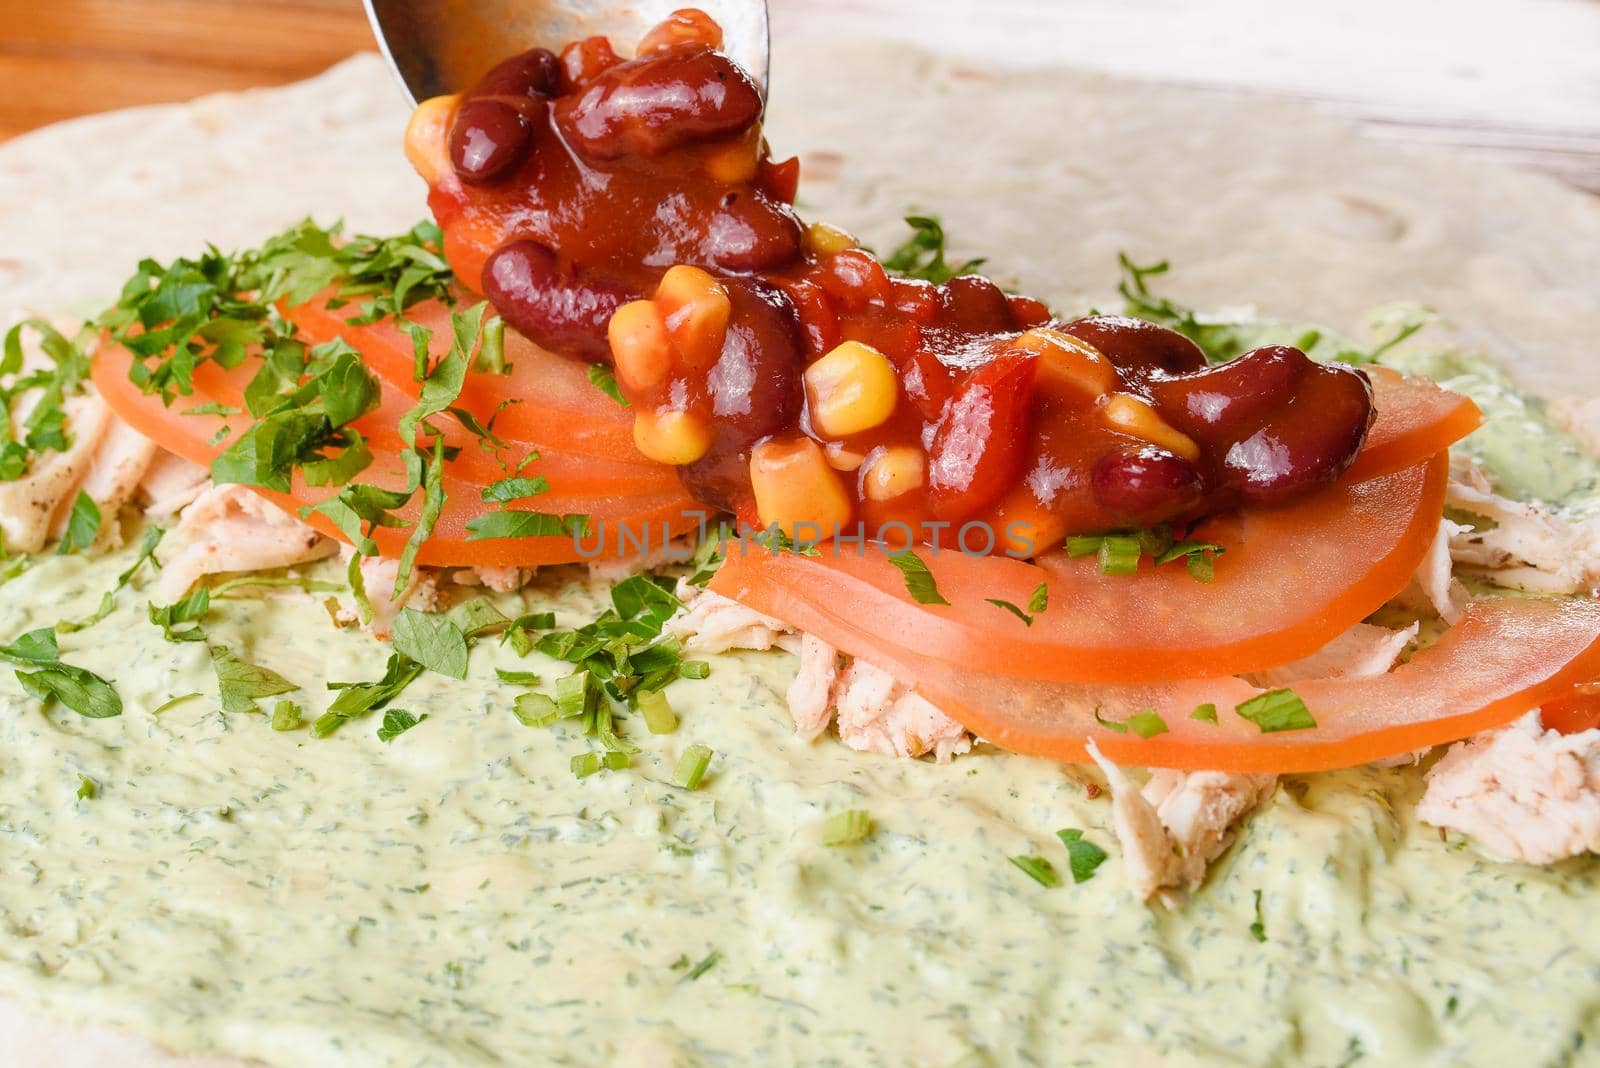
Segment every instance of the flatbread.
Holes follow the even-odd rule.
[[[1346,124],[1293,105],[1137,84],[1073,72],[994,75],[893,45],[806,41],[777,46],[771,143],[803,155],[802,209],[852,229],[881,249],[900,239],[899,217],[911,208],[941,214],[958,255],[988,255],[991,271],[1065,307],[1113,306],[1117,251],[1175,265],[1163,289],[1201,308],[1252,302],[1263,314],[1320,322],[1359,336],[1367,309],[1401,299],[1433,305],[1467,341],[1500,357],[1524,384],[1546,394],[1600,393],[1600,365],[1587,352],[1600,330],[1600,202],[1542,177],[1432,152],[1367,141]],[[394,232],[425,215],[421,185],[399,155],[405,111],[387,72],[375,57],[362,55],[300,85],[77,120],[0,145],[0,319],[105,303],[140,257],[192,254],[208,243],[243,246],[308,214],[324,221],[343,216],[353,231]],[[0,1062],[62,1066],[215,1066],[224,1062],[176,1060],[108,1031],[68,1029],[0,999]]]

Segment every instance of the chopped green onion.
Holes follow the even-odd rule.
[[[93,780],[80,774],[80,784],[76,792],[76,798],[80,800],[94,800],[98,795],[98,784]]]
[[[651,734],[671,734],[678,728],[678,720],[664,693],[660,691],[645,691],[637,694],[636,701],[638,709],[643,717],[647,728]]]
[[[700,680],[707,678],[710,672],[710,666],[707,661],[695,660],[681,661],[679,668],[679,675],[685,679]]]
[[[1059,885],[1059,879],[1052,865],[1042,857],[1034,856],[1020,855],[1009,858],[1010,862],[1042,886],[1052,888]]]
[[[1102,539],[1098,552],[1100,572],[1105,575],[1128,575],[1136,573],[1141,553],[1141,547],[1137,538],[1123,535],[1108,535]]]
[[[1218,723],[1217,705],[1208,702],[1198,705],[1191,713],[1189,718],[1214,725]]]
[[[629,754],[621,751],[607,751],[601,757],[602,765],[608,770],[623,770],[629,765]]]
[[[837,813],[829,816],[824,822],[821,829],[821,841],[824,846],[838,846],[856,843],[863,840],[873,833],[874,825],[869,813],[864,810],[855,809]]]
[[[674,785],[687,790],[697,789],[715,752],[708,746],[696,743],[691,745],[685,749],[678,762],[672,778]]]
[[[1067,552],[1070,558],[1078,558],[1095,554],[1101,551],[1102,545],[1105,540],[1104,536],[1072,536],[1066,543]]]
[[[579,671],[557,680],[555,701],[558,713],[563,718],[572,718],[581,716],[590,710],[590,697],[592,690],[589,671]]]
[[[1236,711],[1240,716],[1256,724],[1262,733],[1316,728],[1317,724],[1301,698],[1291,690],[1281,689],[1266,692],[1237,705]]]
[[[517,696],[513,708],[515,716],[526,726],[539,728],[552,726],[561,716],[556,702],[546,695],[537,693],[528,693]]]
[[[303,725],[303,713],[301,707],[293,701],[281,700],[275,704],[270,723],[272,730],[282,732],[297,730]]]
[[[1169,728],[1163,718],[1152,709],[1145,709],[1131,716],[1126,722],[1126,726],[1141,738],[1146,739],[1168,732]]]
[[[598,772],[601,768],[601,753],[591,751],[574,755],[570,761],[570,768],[573,775],[579,779],[584,779]]]
[[[1047,583],[1041,582],[1035,589],[1031,595],[1028,607],[1030,612],[1041,613],[1047,610],[1049,590]]]

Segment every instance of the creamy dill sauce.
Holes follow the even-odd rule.
[[[8,872],[0,884],[0,988],[70,1018],[129,1026],[185,1051],[220,1051],[290,1065],[643,1064],[1336,1064],[1573,1063],[1589,1059],[1600,998],[1600,939],[1591,915],[1600,864],[1580,859],[1545,869],[1496,863],[1412,820],[1421,771],[1364,769],[1288,779],[1185,908],[1142,907],[1127,893],[1104,796],[1087,797],[1087,770],[981,749],[946,766],[856,754],[832,740],[796,741],[782,699],[795,662],[783,653],[714,657],[711,678],[672,685],[679,733],[653,738],[628,721],[645,750],[629,770],[574,780],[567,761],[589,743],[572,732],[523,727],[493,667],[538,671],[548,687],[566,666],[481,642],[467,683],[424,675],[395,704],[429,719],[386,745],[375,738],[376,718],[353,721],[327,740],[269,730],[266,716],[222,714],[204,646],[163,642],[135,588],[100,625],[62,638],[63,658],[114,679],[127,705],[122,718],[96,721],[40,706],[0,669],[0,829]],[[270,599],[218,601],[206,623],[212,640],[297,681],[310,719],[327,704],[326,682],[378,679],[388,650],[362,634],[337,630],[310,596],[283,593]],[[133,550],[97,558],[45,557],[0,592],[0,638],[92,612]],[[605,594],[575,569],[553,569],[504,607],[555,608],[564,627],[591,619]],[[1113,855],[1089,882],[1073,886],[1055,830],[1075,826]],[[867,843],[830,849],[819,842],[826,816],[865,808],[879,828]],[[718,751],[701,789],[682,792],[668,784],[679,751],[697,741]],[[1041,888],[1006,861],[1018,853],[1049,858],[1066,885]],[[76,799],[82,775],[99,785],[94,799]],[[202,694],[155,714],[172,696]]]

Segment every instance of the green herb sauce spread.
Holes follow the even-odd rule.
[[[710,678],[668,686],[677,731],[653,736],[636,715],[620,727],[642,750],[626,769],[574,775],[572,758],[593,748],[572,729],[526,727],[513,706],[536,674],[546,695],[570,666],[487,639],[472,650],[465,682],[426,672],[393,703],[320,739],[311,726],[331,701],[326,682],[382,678],[390,649],[359,632],[334,628],[317,597],[279,588],[258,599],[216,598],[204,618],[208,641],[300,688],[259,702],[261,713],[222,711],[206,641],[167,641],[146,615],[147,574],[99,622],[61,636],[61,658],[113,680],[125,706],[120,718],[90,719],[41,703],[0,670],[0,830],[8,876],[0,882],[0,989],[69,1018],[128,1026],[184,1051],[219,1051],[286,1065],[655,1064],[1566,1064],[1586,1059],[1600,1011],[1600,938],[1591,913],[1600,865],[1588,858],[1541,869],[1495,862],[1413,820],[1422,769],[1370,769],[1288,778],[1186,907],[1141,906],[1127,892],[1106,795],[1088,796],[1089,771],[983,748],[948,765],[876,757],[794,738],[783,698],[795,661],[781,652],[713,657]],[[1517,492],[1574,508],[1591,508],[1600,468],[1487,366],[1453,356],[1393,358],[1473,394],[1493,419],[1469,444]],[[138,552],[134,538],[118,554],[40,558],[0,594],[0,639],[91,614]],[[553,609],[561,627],[593,619],[608,591],[572,569],[547,569],[525,594],[501,601],[507,617]],[[715,751],[696,789],[672,785],[681,756],[696,743]],[[338,583],[344,569],[330,562],[308,573]]]

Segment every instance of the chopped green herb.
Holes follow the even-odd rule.
[[[822,844],[829,847],[853,844],[862,841],[874,832],[874,824],[868,812],[864,810],[854,809],[832,814],[823,823],[820,834]]]
[[[91,369],[86,340],[93,334],[86,328],[76,341],[69,340],[44,319],[30,318],[13,325],[5,335],[0,363],[0,442],[0,481],[13,481],[24,477],[39,454],[48,451],[65,452],[72,444],[65,407],[65,399],[81,392]],[[38,333],[41,351],[52,360],[53,367],[23,373],[25,363],[21,340],[24,329]],[[35,393],[31,411],[20,428],[14,426],[11,412],[14,399],[29,391]]]
[[[621,392],[611,368],[603,364],[590,364],[587,372],[589,381],[613,400],[623,407],[631,407],[630,403]]]
[[[907,592],[919,604],[949,605],[948,601],[940,594],[934,577],[924,561],[912,551],[907,550],[892,554],[887,558],[902,574]]]
[[[98,795],[98,784],[86,776],[80,775],[80,783],[75,795],[78,800],[94,800]]]
[[[100,509],[86,491],[79,490],[72,506],[65,533],[58,545],[58,553],[63,555],[87,549],[95,543],[101,529],[102,517]]]
[[[1265,943],[1267,939],[1262,912],[1262,893],[1259,889],[1253,892],[1255,918],[1249,928],[1252,937],[1259,943]]]
[[[69,709],[87,718],[109,718],[122,714],[122,703],[112,686],[104,679],[85,669],[60,662],[55,629],[46,627],[25,633],[12,643],[0,645],[0,658],[16,664],[38,669],[32,672],[16,671],[17,680],[27,692],[44,702],[56,699]]]
[[[539,685],[540,677],[535,673],[524,671],[518,671],[496,668],[496,674],[500,681],[511,685],[534,686]]]
[[[993,598],[985,598],[986,602],[1010,613],[1030,628],[1033,623],[1033,617],[1026,613],[1016,605],[1006,600]]]
[[[515,509],[508,509],[477,516],[467,522],[468,541],[541,537],[586,537],[590,532],[590,517],[585,514],[557,514]]]
[[[259,712],[256,700],[297,690],[297,686],[271,670],[245,662],[225,646],[211,646],[211,652],[213,667],[218,683],[223,710],[232,713],[248,713]]]
[[[1144,740],[1169,731],[1164,719],[1153,709],[1146,709],[1137,712],[1122,721],[1109,720],[1101,716],[1098,707],[1094,713],[1095,719],[1103,726],[1118,733],[1125,733],[1131,730]]]
[[[458,626],[446,616],[428,615],[407,607],[394,621],[392,640],[394,649],[427,669],[457,680],[466,679],[469,653],[466,637]]]
[[[1079,558],[1099,553],[1105,540],[1104,536],[1077,535],[1071,537],[1067,540],[1066,547],[1069,558]]]
[[[332,733],[342,722],[383,709],[426,670],[422,665],[397,651],[389,657],[382,680],[368,683],[328,683],[329,688],[340,691],[325,714],[318,719],[313,727],[313,734],[320,738]]]
[[[1030,612],[1036,613],[1043,613],[1048,609],[1049,591],[1047,583],[1041,582],[1032,593],[1028,607]]]
[[[164,640],[171,642],[192,642],[205,640],[206,635],[200,623],[210,608],[211,593],[205,586],[199,586],[179,602],[166,606],[148,605],[147,610],[149,621],[162,629]]]
[[[294,702],[286,700],[279,700],[274,707],[270,723],[272,731],[285,732],[296,730],[303,726],[303,709]]]
[[[1081,883],[1091,878],[1096,870],[1107,858],[1107,853],[1095,844],[1084,839],[1082,830],[1074,828],[1058,830],[1057,835],[1068,852],[1070,873],[1075,884]]]
[[[473,597],[459,604],[449,611],[447,618],[459,628],[467,639],[474,639],[498,632],[511,625],[512,621],[501,612],[488,597]]]
[[[714,948],[708,952],[707,956],[692,966],[679,981],[682,982],[689,982],[697,980],[713,968],[722,959],[719,951]]]
[[[481,492],[482,499],[486,502],[502,504],[535,496],[545,493],[549,488],[547,480],[542,476],[518,476],[501,479],[485,487]]]
[[[392,708],[385,710],[382,722],[376,733],[379,740],[386,744],[427,719],[428,715],[424,713],[419,717],[408,711]]]
[[[570,761],[570,769],[573,775],[580,780],[588,777],[598,772],[602,768],[601,754],[595,750],[573,755]]]
[[[953,266],[945,261],[946,237],[939,220],[932,216],[906,216],[904,222],[913,230],[911,236],[881,261],[883,267],[890,272],[939,284],[961,275],[976,271],[986,260],[982,258],[975,258]]]
[[[1217,706],[1213,703],[1208,702],[1199,705],[1192,711],[1189,718],[1195,720],[1212,724],[1218,724],[1218,715]]]
[[[1042,857],[1026,855],[1019,855],[1008,858],[1012,864],[1042,886],[1052,888],[1059,886],[1059,878],[1050,862]]]
[[[203,697],[201,692],[192,692],[171,697],[151,711],[152,716],[159,716],[180,704]]]
[[[678,762],[672,778],[674,785],[686,790],[694,790],[699,786],[714,755],[714,751],[708,746],[696,743],[686,747]]]
[[[1236,709],[1237,714],[1255,724],[1264,733],[1315,728],[1317,724],[1301,698],[1290,689],[1278,689],[1261,694],[1242,703]]]
[[[240,590],[292,588],[309,593],[332,593],[341,591],[342,587],[336,583],[316,580],[301,576],[276,576],[245,574],[209,587],[212,600],[230,598],[245,598],[253,595],[236,593]]]

